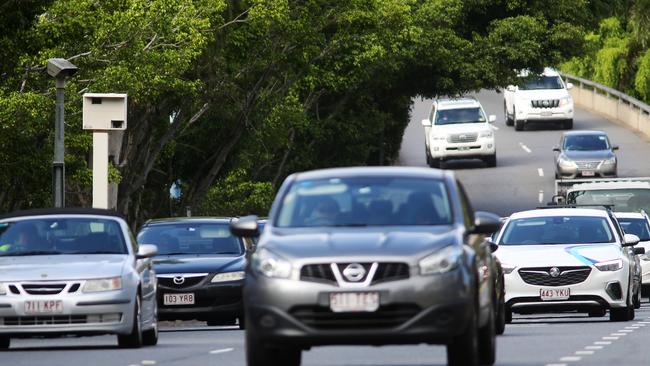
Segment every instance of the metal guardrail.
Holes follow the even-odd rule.
[[[587,86],[600,93],[617,99],[637,108],[641,111],[647,114],[650,114],[650,105],[647,104],[637,99],[617,90],[595,82],[568,74],[564,73],[559,74],[567,80],[580,87]]]

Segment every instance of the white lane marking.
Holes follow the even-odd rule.
[[[630,329],[634,330],[639,329],[639,326],[634,325],[632,326],[628,326],[624,328],[626,329]]]
[[[579,356],[566,356],[568,357],[564,357],[560,358],[560,361],[563,362],[570,362],[579,361],[583,358]]]
[[[610,341],[597,341],[595,342],[594,343],[594,344],[599,345],[610,345],[613,343]]]
[[[586,350],[584,351],[577,351],[576,350],[575,355],[592,355],[596,352],[592,350]]]
[[[140,362],[142,363],[140,364],[145,365],[156,365],[156,361],[154,360],[144,360]]]
[[[491,125],[491,128],[496,131],[500,129],[496,126],[494,125],[493,125]]]
[[[620,337],[606,336],[601,338],[604,340],[618,340],[619,338]]]
[[[540,177],[544,177],[544,172],[542,168],[538,168],[538,174]]]
[[[565,363],[556,363],[552,364],[547,364],[544,366],[567,366],[567,364]]]
[[[619,330],[619,332],[629,333],[634,332],[634,330],[628,329],[622,329],[624,330]]]
[[[533,151],[524,144],[520,142],[519,144],[520,146],[525,152],[530,153]]]
[[[611,336],[618,336],[618,337],[622,336],[626,336],[628,334],[626,333],[611,333]]]
[[[590,350],[599,350],[605,348],[602,346],[586,346],[585,349]]]
[[[213,350],[208,353],[212,354],[218,354],[230,352],[234,350],[233,348],[227,348],[225,349],[221,349]]]
[[[646,325],[647,324],[639,323],[637,324],[635,324],[635,326],[640,327],[645,327]]]
[[[540,190],[538,194],[538,200],[540,204],[543,203],[544,199],[544,191],[542,190]]]

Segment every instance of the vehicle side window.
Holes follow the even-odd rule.
[[[429,122],[430,120],[433,124],[433,119],[435,114],[436,108],[435,102],[432,106],[431,111],[429,117]]]
[[[623,231],[617,219],[610,213],[609,215],[610,219],[613,223],[615,230],[619,238],[621,243],[623,242],[623,238],[624,236]]]
[[[469,200],[461,183],[457,181],[457,185],[458,189],[460,202],[466,228],[472,228],[474,224],[474,212],[472,208]]]
[[[130,240],[134,255],[135,254],[137,254],[139,249],[139,246],[137,240],[134,235],[130,229],[128,229],[128,240]]]

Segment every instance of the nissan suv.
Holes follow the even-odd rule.
[[[314,346],[337,345],[445,344],[450,365],[494,364],[495,359],[495,324],[498,318],[500,289],[496,288],[498,272],[490,247],[484,236],[497,230],[500,224],[498,217],[492,214],[473,211],[461,185],[452,172],[419,168],[391,167],[366,167],[319,170],[289,176],[280,188],[257,246],[247,265],[243,295],[246,321],[246,353],[248,366],[295,366],[301,364],[301,352]],[[257,217],[248,216],[230,224],[233,234],[248,237],[260,235]]]
[[[490,124],[496,120],[496,116],[491,115],[487,118],[482,106],[478,100],[470,97],[453,99],[443,98],[434,100],[428,118],[421,121],[425,131],[426,160],[429,167],[440,168],[442,162],[453,159],[481,159],[490,167],[495,167],[497,163],[495,138],[493,129]]]

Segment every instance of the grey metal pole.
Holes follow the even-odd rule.
[[[64,98],[65,76],[60,76],[56,78],[56,98],[55,121],[54,151],[53,172],[54,206],[58,208],[65,207],[65,167],[64,156],[65,152],[64,135]]]

